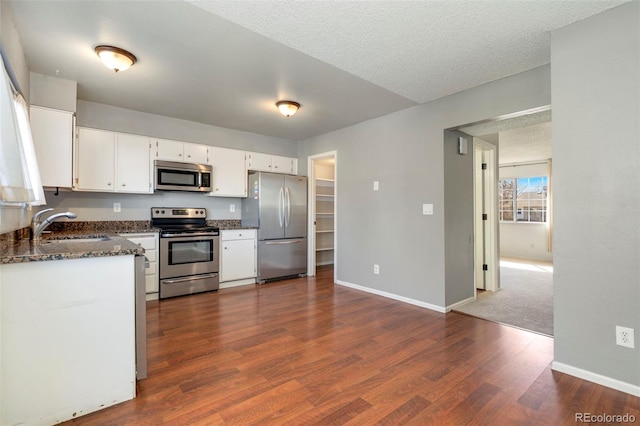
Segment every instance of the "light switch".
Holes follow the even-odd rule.
[[[373,184],[373,189],[374,191],[378,191],[379,189],[379,181],[374,181]]]
[[[236,208],[235,204],[230,204],[230,212],[235,212],[235,206]]]
[[[113,206],[113,211],[116,212],[121,212],[121,203],[115,203],[114,201]]]
[[[422,209],[423,215],[433,215],[433,204],[423,204]]]

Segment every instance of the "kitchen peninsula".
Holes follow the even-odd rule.
[[[44,241],[40,244],[31,244],[27,241],[0,241],[1,366],[2,388],[1,400],[2,424],[55,424],[135,397],[136,381],[135,296],[135,256],[145,251],[137,245],[117,235],[100,235],[84,238]]]

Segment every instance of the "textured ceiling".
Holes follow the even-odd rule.
[[[623,3],[619,1],[348,1],[217,1],[191,2],[173,1],[9,1],[29,68],[34,72],[78,81],[78,97],[83,100],[293,140],[301,140],[390,113],[548,63],[550,31]],[[131,50],[140,61],[128,71],[114,74],[100,64],[92,48],[99,44],[111,44]],[[297,115],[287,119],[279,115],[274,102],[288,97],[303,104]]]
[[[458,130],[492,143],[499,145],[499,164],[505,164],[520,163],[547,159],[552,158],[552,139],[551,124],[552,114],[550,109],[534,112],[505,119],[493,120],[460,128]]]
[[[549,122],[526,127],[513,129],[505,131],[499,133],[499,164],[507,164],[518,163],[542,160],[546,160],[552,158],[552,140],[551,123]]]
[[[550,32],[624,2],[593,1],[343,1],[260,0],[256,1],[192,1],[195,5],[284,44],[417,102],[422,103],[543,65],[550,61]]]

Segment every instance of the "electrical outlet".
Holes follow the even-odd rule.
[[[235,204],[230,204],[229,209],[230,212],[235,212],[236,209],[234,208],[236,207]]]
[[[378,274],[380,273],[379,270],[379,266],[378,264],[374,264],[373,267],[373,272],[374,274]]]
[[[113,211],[118,213],[121,212],[121,203],[113,203]]]
[[[374,191],[378,191],[379,189],[379,181],[374,181],[373,184],[373,189]]]
[[[634,329],[620,326],[616,326],[616,344],[624,347],[633,348],[635,347],[634,340]]]

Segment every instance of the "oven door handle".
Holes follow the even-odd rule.
[[[220,235],[218,233],[202,232],[200,233],[177,233],[179,234],[171,233],[163,233],[162,232],[161,237],[168,238],[187,238],[192,237],[211,236],[211,237]]]
[[[204,274],[195,276],[191,276],[183,278],[175,279],[162,279],[161,281],[164,283],[171,284],[175,284],[183,282],[193,281],[197,280],[213,278],[217,276],[219,274],[215,273],[210,273],[212,274]]]

